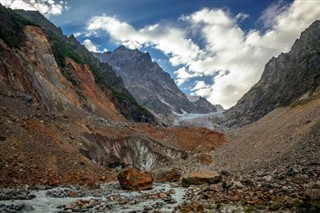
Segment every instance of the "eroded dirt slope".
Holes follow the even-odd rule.
[[[130,122],[117,110],[114,104],[112,95],[108,89],[97,84],[90,68],[85,64],[79,64],[67,57],[64,59],[65,67],[74,77],[73,81],[68,80],[68,76],[64,75],[57,64],[50,45],[46,36],[40,28],[33,26],[26,26],[23,31],[25,38],[23,45],[16,48],[10,47],[0,39],[0,117],[1,121],[0,130],[0,185],[10,184],[37,183],[53,185],[64,183],[99,183],[99,181],[108,181],[114,177],[107,167],[130,164],[139,168],[149,170],[161,165],[171,165],[176,162],[185,162],[194,150],[212,150],[221,144],[226,143],[225,135],[202,128],[167,128],[155,125]]]

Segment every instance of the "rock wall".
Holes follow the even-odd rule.
[[[259,119],[276,108],[290,105],[295,103],[301,99],[307,99],[312,96],[313,92],[319,87],[320,83],[320,21],[315,21],[311,26],[302,33],[300,39],[297,40],[289,53],[281,54],[278,58],[273,58],[266,64],[265,69],[259,82],[252,87],[237,103],[237,104],[226,112],[226,121],[228,126],[242,126],[253,122]]]

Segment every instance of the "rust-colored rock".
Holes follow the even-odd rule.
[[[197,158],[198,159],[200,163],[205,164],[211,164],[213,162],[212,157],[210,153],[202,153],[198,155]]]
[[[145,171],[141,171],[135,168],[131,167],[130,167],[123,170],[119,173],[117,177],[122,189],[131,190],[145,190],[150,189],[152,188],[153,180],[151,173]]]
[[[158,170],[152,174],[154,174],[155,183],[156,182],[162,183],[169,182],[175,182],[179,181],[179,180],[181,176],[181,171],[178,169],[174,168],[172,169],[162,169]]]
[[[206,170],[201,171],[191,172],[182,178],[182,186],[187,187],[191,185],[192,185],[211,184],[219,182],[221,180],[221,176],[218,172],[214,171]]]
[[[69,197],[79,197],[79,194],[73,191],[70,191],[68,194]]]

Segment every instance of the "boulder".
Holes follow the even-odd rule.
[[[151,189],[152,187],[153,182],[153,178],[151,173],[145,171],[141,171],[137,169],[132,167],[128,167],[120,172],[117,177],[122,189],[129,190],[136,190],[134,191],[140,190],[144,190]]]
[[[179,169],[173,168],[171,169],[160,169],[156,171],[153,173],[155,181],[156,182],[162,183],[171,182],[175,182],[179,181],[179,180],[181,176],[181,171]]]
[[[212,163],[213,162],[212,157],[210,153],[202,153],[198,155],[197,158],[200,163],[208,165]]]
[[[206,170],[202,170],[204,171],[199,171],[191,172],[186,175],[182,178],[182,186],[187,187],[191,185],[192,185],[211,184],[219,182],[221,180],[221,176],[218,172],[214,171]]]

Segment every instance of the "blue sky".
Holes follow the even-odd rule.
[[[282,52],[287,52],[303,30],[320,17],[320,0],[301,0],[297,1],[281,0],[260,1],[252,0],[138,0],[71,0],[67,1],[45,0],[0,0],[3,5],[13,8],[21,8],[29,10],[38,10],[52,21],[55,25],[60,26],[66,35],[75,34],[78,40],[86,46],[90,51],[112,51],[121,44],[133,49],[137,48],[143,51],[149,51],[154,61],[169,73],[183,91],[188,94],[199,95],[205,97],[214,104],[221,104],[226,108],[230,107],[258,81],[263,71],[264,66],[270,58],[278,55]]]

